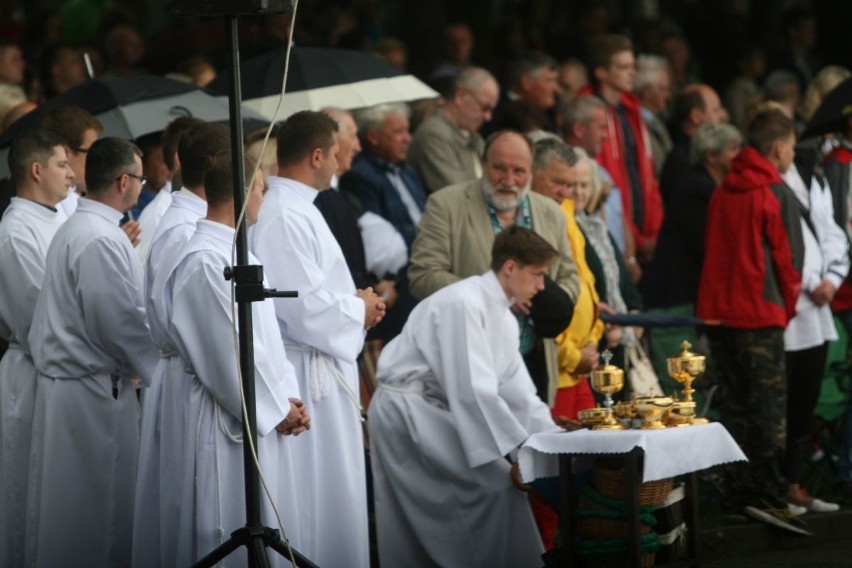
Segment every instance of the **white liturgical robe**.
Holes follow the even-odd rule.
[[[64,216],[56,210],[27,199],[13,197],[0,223],[0,336],[10,345],[0,362],[0,512],[0,566],[23,566],[24,525],[21,520],[25,517],[32,420],[36,389],[36,371],[30,355],[27,339],[39,291],[42,285],[47,249],[54,235],[64,220]]]
[[[376,368],[379,386],[368,407],[379,558],[382,566],[512,567],[541,565],[542,544],[525,494],[515,489],[510,480],[510,463],[503,458],[533,433],[557,429],[545,404],[538,397],[520,354],[517,321],[508,308],[511,304],[492,271],[445,287],[421,302],[411,313],[400,335],[384,347]]]
[[[301,520],[300,551],[321,567],[369,567],[369,552],[364,454],[360,415],[356,405],[359,390],[356,359],[363,346],[365,303],[355,295],[356,290],[341,250],[320,212],[313,203],[318,191],[294,180],[270,176],[269,187],[260,210],[258,221],[250,235],[253,250],[261,262],[270,285],[279,290],[296,290],[299,297],[275,299],[275,310],[288,357],[295,367],[300,389],[312,417],[311,432],[292,441],[300,473],[297,479]]]
[[[169,296],[168,334],[176,354],[168,358],[178,364],[168,367],[156,399],[150,393],[145,397],[134,534],[133,566],[183,567],[191,565],[226,540],[232,532],[245,524],[244,480],[241,437],[241,405],[231,306],[230,283],[224,279],[223,270],[229,264],[234,229],[224,224],[199,219],[196,232],[177,256],[170,272],[163,274],[165,295]],[[296,474],[290,454],[291,439],[278,434],[274,429],[289,413],[289,397],[300,397],[294,369],[287,359],[271,302],[252,303],[255,357],[255,376],[259,459],[272,494],[281,511],[288,536],[298,549],[298,511],[295,482]],[[277,522],[264,496],[263,524],[276,528]],[[227,566],[245,566],[245,553],[234,553],[228,558]],[[273,553],[269,555],[273,566],[290,564]]]
[[[138,447],[138,404],[130,378],[138,377],[147,385],[158,358],[145,325],[142,297],[142,268],[127,236],[118,226],[122,213],[100,202],[81,198],[75,213],[58,230],[48,250],[42,290],[37,301],[28,341],[39,377],[34,414],[27,514],[26,556],[27,566],[45,567],[62,566],[128,567],[132,535],[133,503]]]
[[[141,230],[137,250],[140,260],[144,267],[150,248],[151,244],[162,219],[172,202],[172,184],[169,180],[158,192],[151,202],[144,208],[137,219]]]
[[[145,284],[144,291],[146,303],[150,301],[152,292],[152,285],[158,273],[183,247],[195,231],[197,221],[205,216],[207,212],[207,202],[185,188],[181,188],[178,192],[172,193],[172,201],[156,229],[147,253],[148,257],[145,266]]]

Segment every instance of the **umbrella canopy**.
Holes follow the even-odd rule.
[[[292,50],[286,90],[279,118],[283,118],[301,110],[318,110],[328,105],[348,109],[362,108],[384,103],[405,102],[439,97],[438,93],[417,78],[368,53],[351,50],[294,46]],[[277,50],[241,63],[241,85],[244,104],[271,120],[278,104],[285,66],[285,50]],[[209,87],[225,93],[229,80],[227,74],[221,74]]]
[[[846,122],[852,115],[852,78],[848,78],[827,94],[809,122],[807,127],[799,138],[803,139],[842,130]]]
[[[56,107],[68,104],[79,106],[93,114],[104,127],[104,135],[130,139],[162,130],[174,119],[180,116],[191,116],[212,122],[225,121],[229,119],[228,97],[212,94],[193,85],[159,76],[140,75],[129,77],[104,77],[92,79],[59,95],[15,122],[0,137],[0,176],[8,175],[7,155],[9,146],[15,137],[27,129],[39,126],[43,118]],[[265,125],[269,122],[259,114],[249,109],[243,109],[243,116],[250,124],[246,130]]]

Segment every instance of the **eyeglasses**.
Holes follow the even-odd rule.
[[[123,175],[127,175],[128,176],[139,180],[142,186],[146,185],[148,181],[148,177],[127,172],[121,176],[117,177],[116,180],[120,180]]]
[[[472,91],[465,91],[477,104],[480,108],[481,112],[485,114],[493,112],[494,108],[493,106],[482,102]]]

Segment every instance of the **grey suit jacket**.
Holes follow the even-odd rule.
[[[481,159],[484,143],[482,137],[477,133],[469,135],[464,131],[451,124],[442,111],[438,109],[434,114],[423,122],[415,131],[408,153],[407,160],[424,181],[430,193],[448,186],[477,178],[474,166],[475,161]]]
[[[431,195],[419,225],[418,234],[412,246],[408,273],[411,291],[415,297],[423,298],[443,287],[469,276],[482,274],[489,270],[494,234],[479,180],[447,187]],[[559,251],[559,259],[551,265],[549,276],[566,290],[575,301],[580,290],[576,267],[567,238],[565,218],[561,209],[550,199],[534,193],[529,193],[532,228]],[[558,368],[556,344],[553,340],[544,340],[548,371],[548,400],[553,405],[558,379]]]

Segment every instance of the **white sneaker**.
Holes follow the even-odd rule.
[[[821,500],[817,498],[813,498],[811,505],[807,508],[811,511],[820,513],[835,512],[840,509],[840,505],[835,503],[826,502]]]
[[[790,503],[787,504],[787,509],[790,515],[794,517],[798,517],[803,515],[809,510],[806,506],[801,506]],[[815,510],[814,508],[810,510]]]

